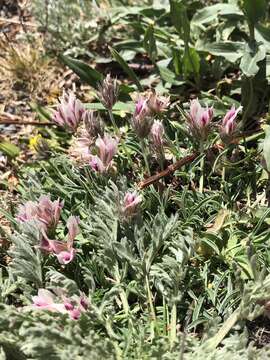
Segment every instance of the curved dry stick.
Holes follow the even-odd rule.
[[[142,181],[138,184],[139,189],[142,189],[156,182],[162,178],[167,176],[170,175],[183,166],[191,162],[197,158],[200,154],[199,152],[196,152],[183,158],[170,165],[164,170]],[[206,150],[206,152],[213,150],[223,150],[225,145],[221,144],[215,144],[215,145]]]
[[[186,164],[191,162],[197,158],[199,154],[200,153],[194,153],[192,154],[187,156],[177,161],[173,164],[169,165],[166,169],[146,179],[139,183],[139,189],[142,189],[156,182],[162,178],[167,176],[173,173],[178,169],[179,169]]]

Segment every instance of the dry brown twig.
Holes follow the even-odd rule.
[[[200,154],[201,153],[195,152],[194,153],[183,158],[170,165],[164,170],[154,175],[149,177],[138,184],[139,189],[142,189],[149,186],[163,178],[172,174],[183,166],[195,160]],[[206,150],[207,152],[213,150],[220,150],[224,149],[224,146],[220,144],[217,144],[212,147]]]

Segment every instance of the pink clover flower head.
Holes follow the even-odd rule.
[[[235,134],[237,127],[236,118],[239,112],[243,109],[241,105],[237,110],[233,105],[230,110],[226,113],[222,120],[222,123],[220,127],[220,135],[223,141],[226,142],[230,142],[232,138]]]
[[[155,91],[152,91],[148,99],[147,103],[150,110],[154,113],[160,113],[164,112],[169,105],[170,104],[170,100],[169,97],[161,96],[157,95]]]
[[[37,220],[41,226],[45,230],[54,230],[59,222],[60,218],[61,211],[64,203],[58,199],[55,201],[51,201],[50,195],[42,195],[37,202],[28,201],[25,205],[21,205],[17,215],[17,219],[22,222],[25,222],[33,220]]]
[[[138,205],[141,203],[142,199],[141,195],[139,195],[135,192],[127,192],[124,197],[123,206],[123,212],[125,216],[130,216],[134,215],[137,211],[138,209]]]
[[[205,140],[209,134],[211,125],[211,123],[213,116],[213,108],[207,108],[209,107],[203,108],[197,99],[190,101],[190,111],[187,118],[190,131],[197,139]]]
[[[67,298],[66,296],[60,295],[59,298],[52,292],[48,290],[44,289],[38,289],[38,295],[32,297],[33,305],[34,309],[46,310],[54,312],[58,312],[68,314],[72,320],[78,320],[82,312],[86,311],[88,307],[88,303],[84,294],[81,294],[80,297],[76,296],[75,297]],[[84,305],[82,305],[82,299],[84,299]]]
[[[54,254],[57,258],[60,264],[65,265],[72,262],[76,255],[76,251],[73,246],[74,240],[79,233],[79,218],[71,215],[67,221],[67,226],[68,230],[67,241],[52,240],[48,238],[45,232],[43,232],[43,237],[40,246],[41,249],[47,252]]]
[[[109,135],[105,134],[103,138],[99,137],[97,139],[95,144],[97,149],[98,155],[93,155],[91,156],[90,165],[94,171],[96,171],[102,173],[106,171],[107,171],[111,164],[111,162],[113,158],[116,154],[117,152],[118,140],[113,138]]]
[[[110,74],[106,74],[108,75],[106,77],[98,87],[99,93],[98,91],[99,98],[100,96],[101,101],[106,108],[110,110],[112,109],[117,100],[119,91],[119,87],[117,83],[117,79],[113,79]]]
[[[87,134],[90,138],[91,139],[95,139],[99,136],[102,136],[104,132],[104,127],[101,119],[98,114],[96,116],[96,113],[94,111],[86,110],[83,116],[84,127],[87,133]]]
[[[148,98],[139,97],[135,107],[135,111],[132,118],[132,125],[138,137],[142,139],[148,136],[149,133],[151,129],[151,127],[153,123],[153,118],[151,110],[148,105]]]
[[[164,134],[164,127],[161,121],[157,120],[155,120],[152,126],[150,134],[153,144],[156,149],[161,149],[163,145],[164,139],[163,140]]]
[[[54,113],[52,118],[55,123],[60,126],[64,127],[73,132],[76,130],[83,117],[84,112],[86,111],[82,103],[76,97],[71,91],[69,94],[64,93],[61,99],[56,111]]]
[[[34,307],[37,308],[44,310],[55,311],[64,313],[65,312],[65,308],[63,304],[55,302],[56,296],[51,292],[45,289],[39,289],[38,291],[38,295],[32,297]]]

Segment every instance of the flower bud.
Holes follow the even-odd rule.
[[[99,137],[96,141],[96,146],[98,154],[98,155],[93,156],[92,154],[90,161],[90,165],[92,168],[94,170],[102,173],[108,170],[109,167],[113,158],[117,151],[118,140],[117,140],[113,138],[109,135],[105,134],[103,138]]]
[[[206,140],[209,134],[211,126],[211,122],[213,117],[213,108],[207,108],[209,107],[203,108],[199,103],[198,99],[194,99],[196,100],[191,100],[190,105],[190,112],[187,117],[188,124],[190,131],[195,138],[201,140]]]
[[[142,139],[148,136],[149,133],[151,129],[153,122],[153,117],[152,117],[150,108],[148,106],[148,99],[140,97],[137,102],[135,107],[135,111],[133,115],[132,121],[132,125],[138,137]]]
[[[98,114],[97,117],[94,111],[87,110],[83,115],[84,126],[87,133],[91,139],[96,139],[99,135],[103,137],[104,129],[101,118],[100,118]]]
[[[116,102],[118,97],[119,88],[116,79],[112,79],[109,73],[106,77],[98,87],[99,92],[98,93],[99,96],[101,101],[106,108],[106,109],[111,110]]]
[[[155,120],[152,126],[151,130],[150,135],[154,148],[159,151],[162,149],[164,141],[163,136],[164,138],[164,128],[162,122],[158,120]]]
[[[235,121],[238,114],[242,109],[241,105],[237,110],[234,105],[232,107],[225,115],[222,121],[222,123],[220,127],[220,133],[221,139],[225,142],[230,142],[235,134],[237,126],[236,121]]]
[[[124,216],[129,217],[134,215],[137,211],[139,203],[142,201],[142,197],[135,192],[131,193],[132,192],[127,192],[124,198],[123,205],[123,212]]]
[[[154,113],[160,113],[162,112],[168,107],[169,103],[169,97],[162,96],[158,96],[155,92],[156,91],[152,91],[148,99],[147,103],[150,110]]]
[[[64,93],[63,97],[60,99],[60,103],[58,106],[57,111],[55,111],[52,120],[60,126],[62,126],[73,132],[76,131],[79,124],[82,119],[85,109],[81,102],[76,97],[71,91],[69,94]]]
[[[44,196],[44,195],[40,197],[38,202],[34,202],[30,201],[26,202],[26,204],[19,207],[19,211],[17,217],[18,221],[25,222],[33,220],[37,220],[43,229],[50,231],[55,229],[58,223],[60,218],[60,214],[63,206],[63,202],[60,202],[60,198],[55,201],[51,201],[50,196]]]

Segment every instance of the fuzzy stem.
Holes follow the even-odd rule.
[[[126,313],[124,314],[128,316],[129,314],[129,306],[126,294],[124,290],[121,290],[120,294],[119,295],[122,302],[124,312]]]
[[[236,309],[224,323],[217,333],[217,334],[207,341],[207,346],[206,344],[207,349],[212,350],[214,350],[221,342],[232,328],[236,323],[238,321],[240,312],[238,307],[238,309]]]
[[[176,328],[177,316],[177,312],[176,303],[174,303],[171,311],[171,315],[170,332],[170,342],[171,348],[176,340]]]
[[[199,192],[202,193],[203,193],[204,185],[204,156],[200,161],[201,174],[199,182]]]
[[[119,135],[119,130],[116,124],[113,113],[111,109],[108,109],[109,116],[112,124],[117,135],[118,133]]]
[[[150,172],[150,168],[149,163],[147,157],[147,155],[146,150],[147,152],[146,144],[144,139],[141,139],[140,141],[141,149],[144,160],[145,166],[146,166],[147,174],[148,175],[152,174]]]
[[[199,192],[202,193],[203,193],[204,185],[204,157],[203,155],[200,161],[200,166],[201,174],[199,182]],[[201,141],[200,148],[200,153],[202,154],[204,153],[203,144]]]
[[[151,338],[154,338],[155,333],[155,329],[156,317],[154,305],[153,303],[151,290],[150,288],[148,276],[146,275],[145,279],[146,283],[146,285],[147,295],[150,312],[151,331]]]

